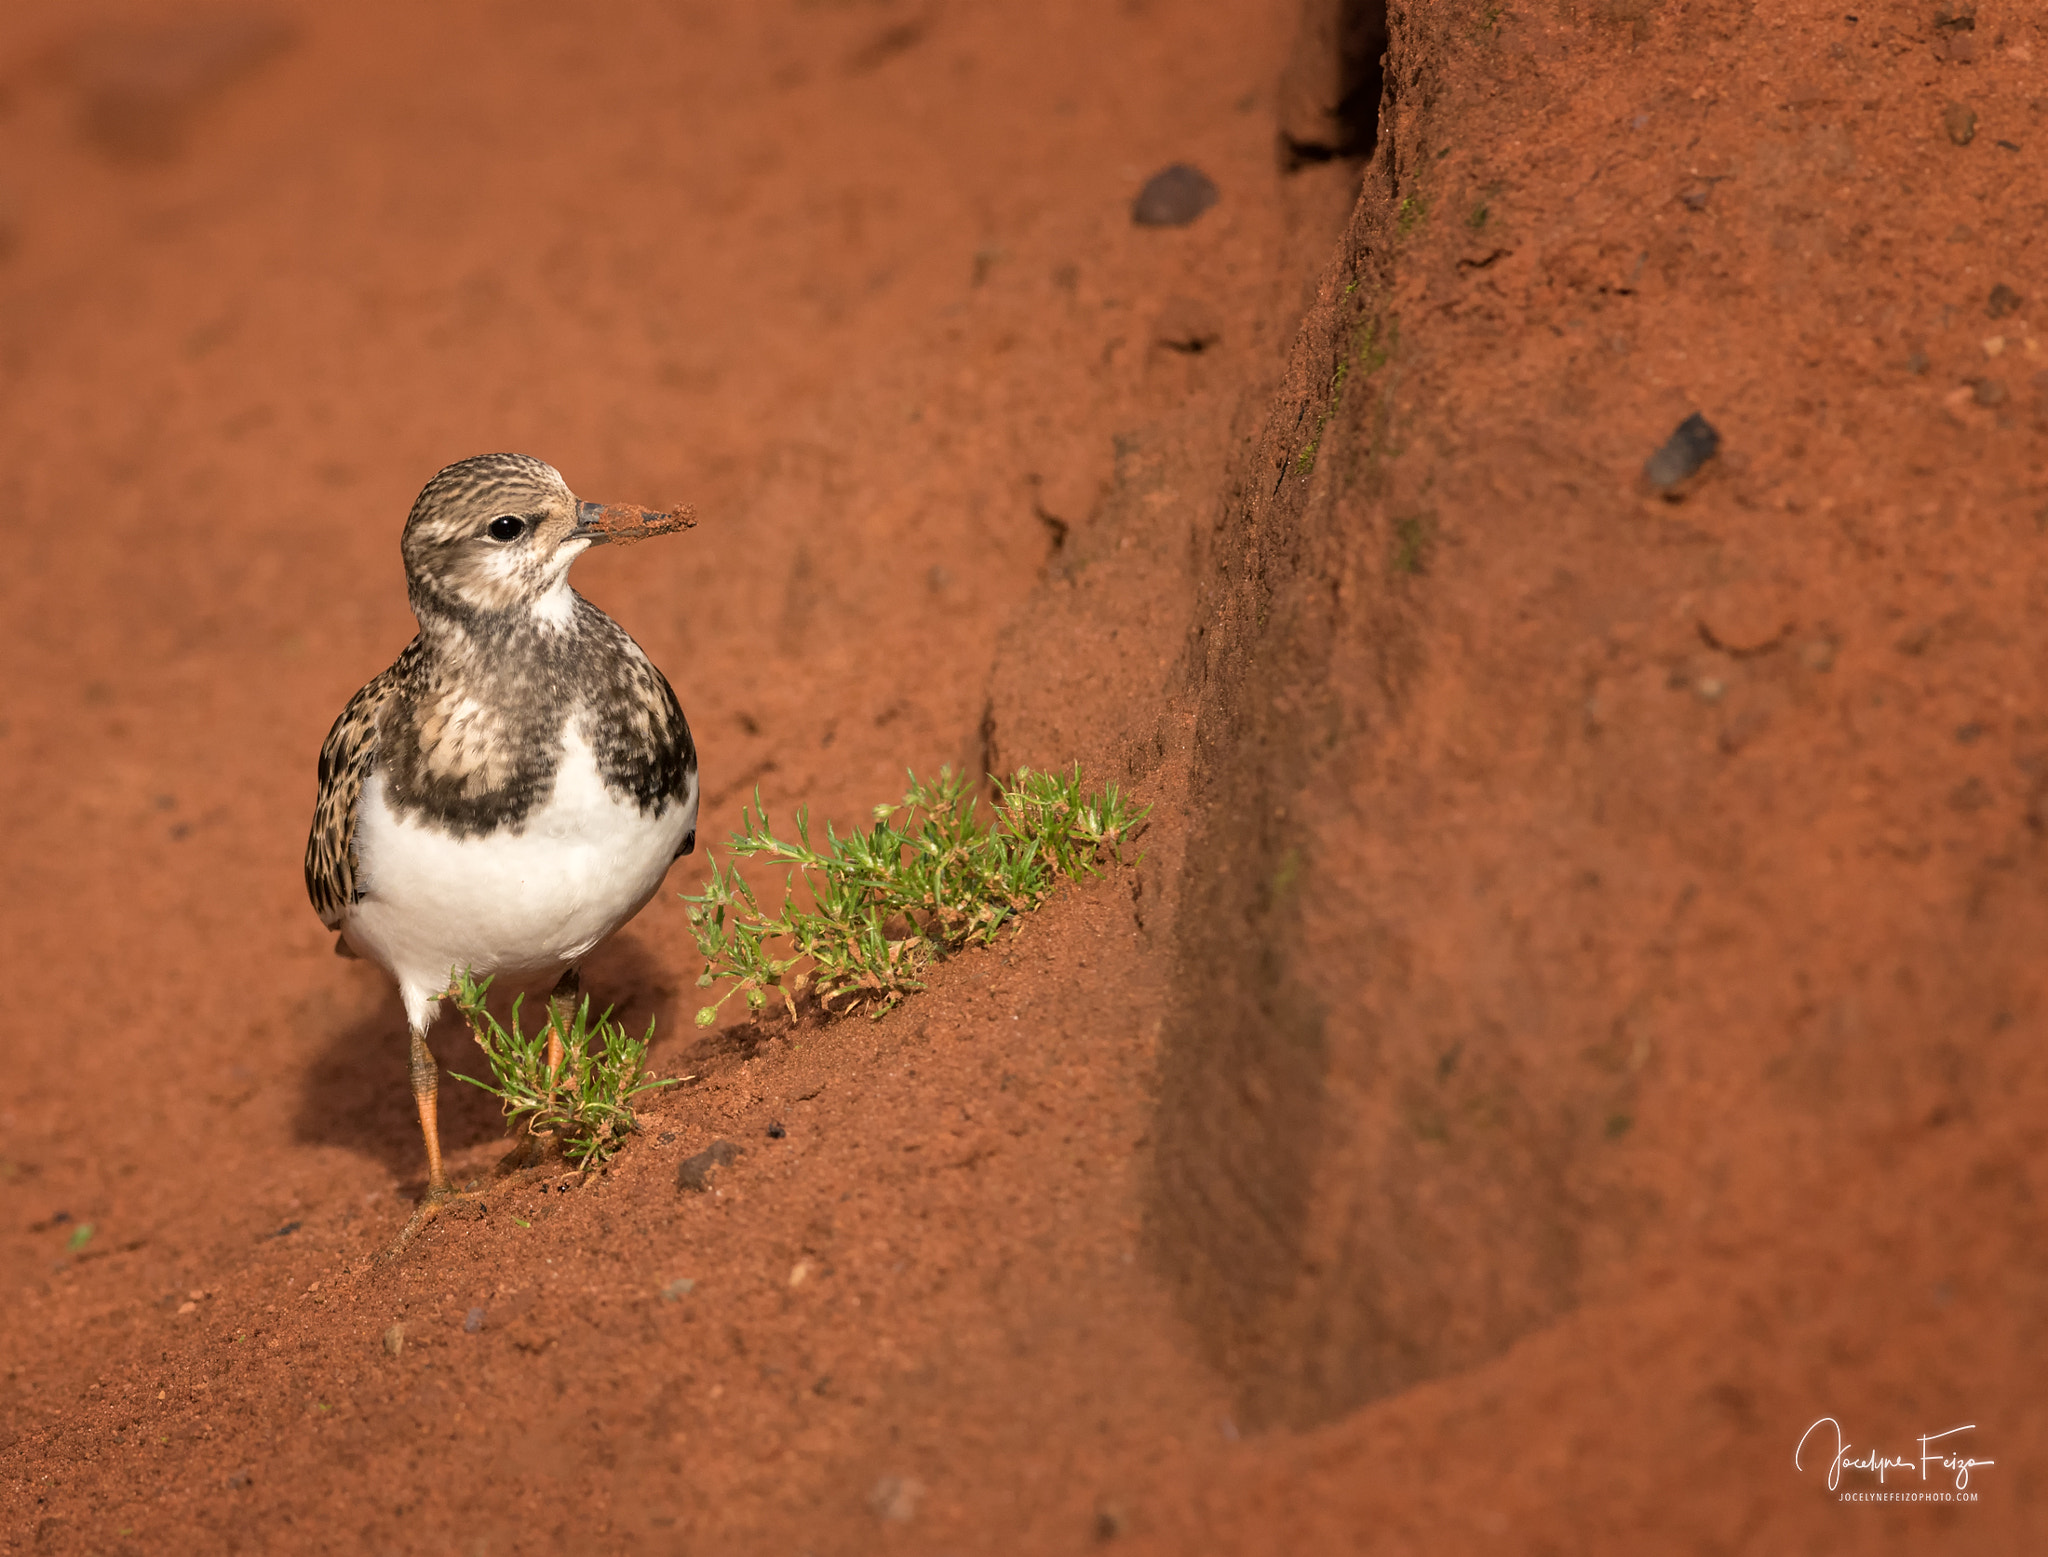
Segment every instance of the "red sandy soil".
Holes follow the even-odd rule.
[[[2048,31],[2018,4],[1769,8],[1704,0],[1395,5],[1379,151],[1284,171],[1274,146],[1297,6],[839,4],[13,7],[0,16],[0,484],[9,520],[0,788],[7,965],[0,1542],[42,1552],[262,1551],[2019,1551],[2041,1523],[2044,1009],[2048,461],[2039,157],[2048,144]],[[585,971],[677,1077],[607,1174],[523,1174],[385,1259],[422,1183],[397,1003],[375,970],[334,959],[298,879],[316,750],[334,712],[409,636],[397,528],[421,481],[449,459],[502,447],[548,457],[585,499],[696,508],[698,528],[582,564],[577,579],[670,673],[699,737],[712,849],[749,796],[854,822],[916,770],[1080,761],[1156,806],[1143,862],[1073,890],[881,1021],[692,1025],[698,966],[681,905],[665,893]],[[1820,1416],[1888,1455],[1971,1421],[1974,1504],[1845,1505],[1791,1455]],[[1640,486],[1643,459],[1696,408],[1725,442],[1676,502]],[[1144,176],[1185,159],[1223,192],[1189,228],[1130,223]],[[491,1100],[443,1085],[453,1171],[485,1176],[504,1148]],[[677,1190],[677,1162],[721,1138],[744,1149],[701,1194]],[[455,1025],[435,1035],[446,1067],[477,1064]]]

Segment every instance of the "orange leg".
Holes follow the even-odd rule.
[[[438,1067],[421,1031],[410,1032],[410,1067],[411,1081],[429,1168],[427,1190],[390,1249],[386,1251],[385,1259],[395,1258],[423,1226],[434,1220],[451,1200],[451,1188],[444,1169],[438,1136]]]
[[[444,1171],[438,1133],[437,1093],[438,1089],[438,1067],[422,1033],[415,1029],[410,1034],[410,1063],[412,1087],[427,1156],[428,1172],[427,1199],[446,1197],[450,1187]]]
[[[550,1014],[547,1054],[549,1085],[551,1094],[565,1059],[564,1035],[572,1028],[580,990],[580,973],[573,966],[562,974],[549,998]]]
[[[572,1030],[580,989],[580,979],[576,968],[564,972],[550,995],[545,1058],[547,1094],[550,1108],[566,1063],[566,1037]],[[516,1133],[515,1144],[498,1165],[501,1174],[537,1166],[544,1160],[554,1136],[546,1131],[536,1134],[530,1120],[522,1119]]]

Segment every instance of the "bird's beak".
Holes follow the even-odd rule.
[[[663,512],[651,511],[632,505],[606,505],[578,501],[577,522],[567,538],[586,540],[593,544],[616,543],[623,544],[695,527],[695,511],[687,505]]]

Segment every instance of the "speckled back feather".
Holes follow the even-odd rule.
[[[348,906],[358,899],[353,845],[357,806],[376,757],[378,724],[385,705],[401,682],[416,675],[423,656],[420,640],[416,638],[390,667],[366,684],[352,697],[329,731],[319,755],[316,808],[304,861],[307,894],[326,928],[338,929]]]

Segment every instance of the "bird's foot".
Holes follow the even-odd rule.
[[[441,1219],[462,1220],[479,1220],[488,1214],[488,1206],[482,1198],[483,1187],[480,1181],[472,1180],[459,1190],[447,1185],[429,1188],[385,1255],[386,1260],[397,1257],[416,1236],[430,1224]]]

